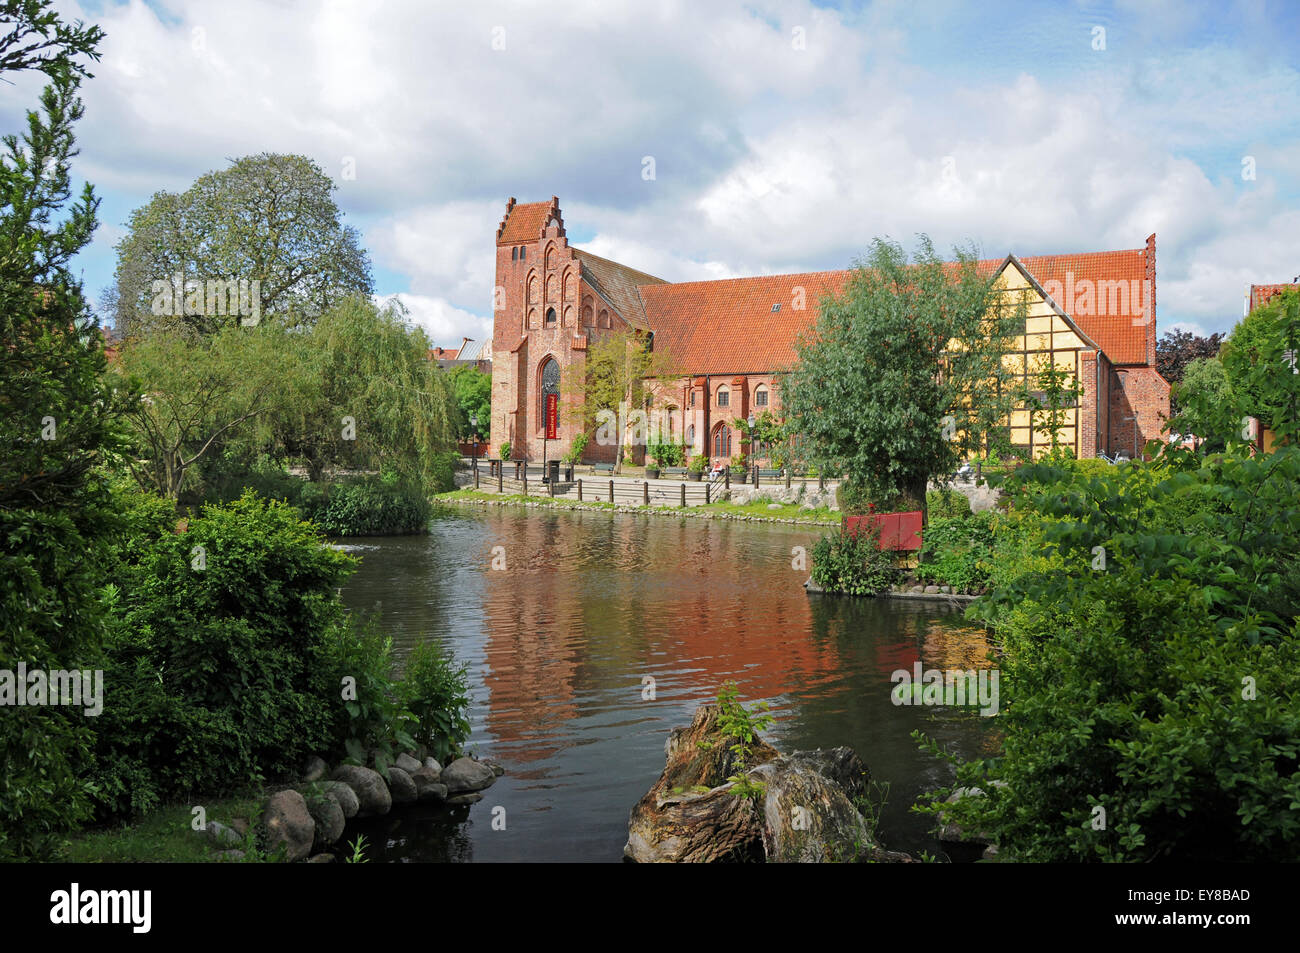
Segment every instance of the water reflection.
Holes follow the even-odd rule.
[[[920,753],[908,734],[919,727],[951,749],[973,755],[985,741],[988,726],[969,710],[893,706],[890,673],[919,661],[926,667],[980,667],[989,664],[983,636],[934,604],[808,597],[801,587],[808,572],[792,568],[792,547],[812,548],[817,528],[599,513],[497,510],[438,514],[429,536],[365,541],[362,569],[343,592],[353,608],[379,608],[401,652],[425,638],[436,639],[470,664],[474,680],[471,745],[505,764],[507,773],[468,816],[432,811],[385,820],[376,858],[428,860],[571,859],[615,861],[625,840],[628,811],[662,769],[664,739],[728,678],[737,681],[745,701],[768,700],[777,718],[771,738],[780,749],[852,745],[890,792],[881,827],[892,848],[938,851],[926,832],[929,822],[906,811],[916,794],[950,779],[946,766]],[[507,830],[491,831],[490,810],[495,804],[507,807]],[[643,699],[643,676],[654,678],[654,700]]]

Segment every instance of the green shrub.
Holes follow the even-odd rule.
[[[971,512],[969,500],[965,495],[954,490],[946,491],[928,491],[927,496],[927,507],[929,520],[969,516]]]
[[[328,645],[348,627],[336,591],[353,567],[355,560],[324,545],[318,530],[287,505],[260,500],[250,492],[231,504],[207,504],[182,535],[175,533],[156,498],[144,497],[128,510],[136,534],[119,547],[118,583],[110,593],[112,621],[105,675],[108,703],[95,725],[100,763],[96,779],[103,813],[122,813],[193,793],[217,795],[296,772],[305,755],[334,748],[340,691]]]
[[[1016,500],[1006,541],[998,540],[990,572],[997,589],[971,611],[992,625],[1006,652],[999,722],[1002,750],[990,757],[958,765],[957,781],[988,792],[952,806],[952,822],[988,831],[1009,859],[1033,861],[1288,860],[1300,854],[1300,690],[1294,673],[1300,665],[1300,450],[1284,447],[1266,456],[1240,449],[1205,459],[1172,448],[1150,465],[1109,467],[1089,476],[1072,465],[1039,464],[1022,469],[1008,487]],[[945,792],[938,792],[926,810],[938,810]]]
[[[372,617],[335,631],[330,643],[330,668],[347,689],[341,696],[341,714],[335,724],[335,737],[349,761],[361,765],[367,765],[373,751],[375,768],[386,776],[388,768],[402,751],[415,749],[416,743],[413,733],[416,719],[403,703],[401,692],[393,680],[392,639],[380,631],[376,618]]]
[[[661,467],[680,467],[685,465],[686,448],[682,445],[673,443],[657,443],[647,446],[648,454],[655,460],[657,465]]]
[[[827,592],[855,595],[875,595],[887,589],[898,576],[893,555],[879,550],[879,530],[873,527],[862,527],[855,535],[838,528],[821,538],[813,547],[811,576],[815,584]]]
[[[923,581],[949,585],[960,592],[981,589],[989,583],[990,562],[993,558],[995,529],[999,516],[989,511],[962,516],[932,518],[927,525],[923,537],[923,546],[916,574]]]
[[[303,505],[303,514],[315,522],[328,534],[334,536],[381,535],[422,532],[426,530],[433,509],[426,496],[417,488],[388,475],[381,477],[365,477],[326,485],[324,496],[315,502]]]
[[[709,459],[707,455],[699,454],[692,457],[689,464],[689,470],[693,472],[703,472],[708,469]]]
[[[589,436],[585,433],[580,433],[573,438],[570,451],[563,456],[562,462],[566,464],[571,465],[578,463],[581,459],[589,442]]]
[[[499,451],[501,460],[509,460],[511,456],[512,446],[510,442],[505,441],[500,444]]]
[[[436,759],[445,764],[460,753],[462,743],[469,735],[471,729],[465,712],[469,704],[467,666],[457,664],[432,641],[425,641],[418,644],[407,659],[401,685],[401,694],[406,707],[414,717],[414,737],[417,743],[426,745]]]

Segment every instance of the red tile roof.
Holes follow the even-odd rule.
[[[1288,289],[1300,289],[1300,284],[1294,283],[1277,283],[1279,284],[1251,285],[1249,299],[1249,307],[1251,311],[1267,303],[1272,298]]]
[[[833,271],[641,286],[640,290],[647,320],[655,332],[655,348],[665,350],[685,374],[758,373],[782,369],[795,362],[794,342],[798,334],[813,324],[821,296],[842,293],[851,272]],[[795,295],[802,287],[804,310],[795,310]],[[773,305],[780,303],[780,311],[772,312]]]
[[[512,197],[509,201],[506,214],[498,230],[497,237],[497,244],[525,243],[537,241],[541,236],[550,214],[554,209],[558,213],[558,199],[554,198],[548,202],[516,204]]]
[[[795,363],[795,337],[814,323],[821,296],[842,294],[848,282],[850,271],[829,271],[669,284],[642,285],[639,289],[646,321],[655,332],[656,344],[669,352],[684,373],[699,374],[754,373],[784,369]],[[1061,282],[1061,300],[1055,301],[1115,364],[1143,364],[1147,362],[1147,328],[1141,319],[1148,292],[1140,285],[1146,273],[1146,249],[1022,258],[1018,259],[1041,284],[1051,281]],[[1139,294],[1116,297],[1116,314],[1098,315],[1098,283],[1104,281],[1138,282]],[[1002,266],[1006,259],[980,260],[977,268],[988,275]],[[803,288],[804,310],[795,310],[796,288]],[[1091,283],[1091,298],[1080,295],[1085,283]]]
[[[642,295],[639,289],[665,284],[664,280],[592,254],[574,247],[574,252],[582,267],[583,277],[614,309],[623,319],[635,327],[643,329],[648,327]]]

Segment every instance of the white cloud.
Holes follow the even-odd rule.
[[[490,320],[455,307],[442,298],[406,293],[399,293],[394,295],[376,297],[376,302],[382,305],[394,298],[407,309],[410,322],[426,331],[433,345],[448,348],[460,348],[463,338],[467,337],[477,341],[491,340],[492,328]]]

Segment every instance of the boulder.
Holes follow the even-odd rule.
[[[415,803],[418,799],[418,791],[415,783],[407,772],[397,766],[393,766],[388,769],[388,786],[393,804],[400,805]]]
[[[243,840],[242,836],[235,830],[225,825],[215,821],[209,821],[206,825],[207,836],[214,846],[221,848],[229,848],[241,846]]]
[[[472,804],[482,800],[484,794],[477,792],[469,792],[445,798],[447,806],[456,806]]]
[[[966,831],[951,820],[944,812],[939,812],[938,819],[940,827],[937,838],[941,843],[971,845],[979,847],[988,847],[993,841],[987,833]],[[978,787],[958,787],[945,799],[945,803],[951,804],[967,797],[984,797],[984,791]]]
[[[440,774],[442,770],[441,764],[434,757],[425,757],[423,764],[424,767],[436,773]]]
[[[309,858],[308,863],[320,864],[323,863],[331,863],[335,862],[335,858],[333,855],[326,853],[319,853]]]
[[[285,848],[285,859],[291,863],[307,858],[315,838],[315,823],[302,795],[293,790],[283,790],[271,795],[267,800],[262,812],[261,825],[265,832],[268,851],[276,851],[282,844]]]
[[[422,767],[422,763],[409,754],[404,753],[399,755],[394,763],[394,765],[409,775],[415,771]]]
[[[315,782],[324,778],[328,769],[324,760],[317,756],[313,755],[307,759],[304,767],[302,781],[309,783]]]
[[[331,779],[343,782],[352,789],[358,800],[359,808],[356,816],[363,817],[387,814],[391,810],[392,798],[388,787],[381,776],[371,769],[353,765],[341,765],[330,774]]]
[[[341,781],[324,781],[319,786],[319,790],[323,793],[330,794],[339,805],[346,819],[351,819],[359,814],[360,804],[356,792],[347,784]]]
[[[447,789],[445,785],[440,783],[440,773],[423,766],[413,773],[411,777],[416,786],[419,801],[441,800],[447,797]]]
[[[306,799],[308,809],[316,826],[314,846],[321,847],[334,843],[342,836],[346,823],[344,811],[334,794],[330,792]]]
[[[496,777],[499,777],[503,776],[505,772],[504,767],[494,760],[490,759],[481,759],[479,763],[491,769]]]
[[[463,757],[454,761],[442,770],[439,781],[447,787],[449,796],[453,796],[482,790],[492,785],[496,781],[496,776],[491,767],[467,757]]]

